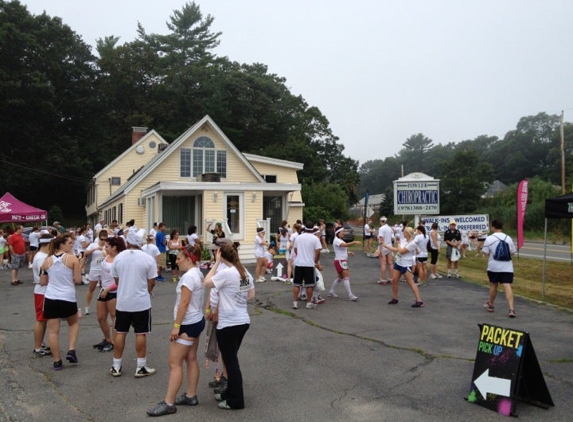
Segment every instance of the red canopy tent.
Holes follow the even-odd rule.
[[[17,199],[9,193],[5,193],[0,199],[0,223],[8,222],[24,224],[25,223],[32,223],[47,220],[47,211],[33,207]]]

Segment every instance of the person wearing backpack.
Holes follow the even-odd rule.
[[[509,307],[509,318],[516,318],[513,293],[511,285],[513,281],[514,271],[511,256],[516,253],[516,249],[510,236],[507,235],[502,232],[503,222],[497,219],[492,221],[492,234],[487,237],[483,245],[482,252],[484,255],[489,257],[487,271],[488,277],[490,281],[489,300],[482,305],[489,312],[494,312],[494,302],[497,295],[498,285],[502,283]]]

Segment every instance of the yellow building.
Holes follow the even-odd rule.
[[[206,241],[210,242],[210,237],[206,230],[210,223],[221,222],[225,231],[233,240],[241,243],[240,254],[243,261],[248,262],[253,260],[254,241],[258,225],[266,227],[267,236],[276,232],[282,220],[287,220],[291,225],[298,219],[302,220],[302,207],[301,186],[298,181],[297,171],[303,169],[303,164],[284,160],[243,153],[239,151],[209,116],[206,116],[169,144],[155,131],[146,132],[146,128],[135,128],[131,147],[94,176],[88,192],[86,211],[89,221],[96,222],[102,217],[108,225],[114,219],[121,225],[133,218],[138,227],[149,230],[155,222],[164,221],[167,226],[167,233],[174,229],[185,235],[189,226],[194,225],[198,227],[197,233]]]

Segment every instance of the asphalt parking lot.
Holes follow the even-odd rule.
[[[573,413],[573,313],[536,302],[516,297],[517,319],[508,319],[504,294],[499,294],[495,313],[489,314],[481,307],[487,295],[486,287],[452,279],[431,282],[420,290],[426,306],[420,309],[410,308],[415,299],[405,283],[400,283],[399,305],[389,306],[390,286],[377,285],[379,270],[377,259],[359,254],[350,260],[352,292],[361,298],[356,302],[347,301],[340,286],[338,299],[329,299],[316,310],[292,309],[292,287],[279,282],[256,283],[257,304],[250,306],[251,325],[240,352],[247,408],[239,411],[220,410],[207,385],[214,375],[214,367],[202,370],[198,392],[199,406],[191,408],[180,407],[175,415],[164,416],[164,420],[257,421],[492,421],[504,418],[490,410],[467,402],[479,337],[478,323],[487,323],[529,332],[539,362],[555,406],[547,410],[520,402],[516,408],[520,420],[566,421]],[[146,418],[145,410],[164,398],[169,372],[167,362],[175,283],[157,283],[153,300],[153,331],[148,342],[148,362],[158,373],[151,377],[137,379],[130,374],[135,371],[134,337],[129,334],[124,355],[124,375],[118,379],[108,375],[112,355],[91,349],[102,337],[94,314],[82,317],[77,352],[80,363],[74,366],[64,363],[64,371],[53,372],[51,358],[32,358],[34,314],[31,270],[23,269],[20,275],[23,285],[11,287],[9,271],[0,269],[0,420],[13,421],[59,420],[64,421],[128,421]],[[325,284],[329,288],[334,278],[333,254],[323,254]],[[78,301],[83,304],[86,286],[77,286]],[[67,331],[64,323],[61,337],[64,345]]]

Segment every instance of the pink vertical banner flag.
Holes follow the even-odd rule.
[[[517,245],[518,249],[521,249],[524,243],[523,232],[524,219],[527,205],[528,197],[528,180],[523,180],[518,184],[517,195]]]

